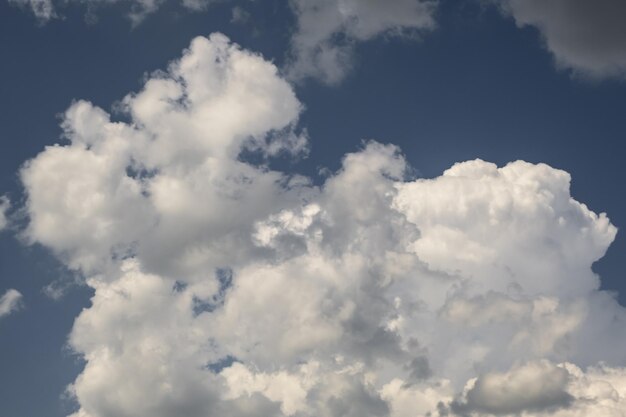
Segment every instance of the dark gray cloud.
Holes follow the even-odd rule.
[[[361,385],[354,385],[346,392],[341,393],[341,395],[331,397],[327,402],[327,415],[334,417],[384,417],[389,415],[389,405],[375,394],[370,392]]]
[[[594,78],[613,77],[626,77],[626,2],[622,0],[553,0],[549,1],[539,0],[496,0],[504,13],[513,17],[518,26],[533,26],[539,30],[547,48],[553,55],[559,67],[571,69],[578,74]]]
[[[452,410],[461,415],[465,415],[472,412],[485,413],[496,415],[508,415],[526,412],[539,412],[566,407],[570,405],[574,398],[566,391],[570,376],[567,370],[546,362],[536,362],[517,367],[508,372],[487,374],[478,378],[471,389],[467,392],[465,400],[452,403]]]

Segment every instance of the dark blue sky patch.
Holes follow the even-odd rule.
[[[222,358],[215,362],[207,365],[207,369],[214,373],[219,373],[224,369],[229,367],[233,364],[238,361],[235,357],[231,356],[227,356],[223,358]]]
[[[232,286],[233,280],[233,271],[229,268],[217,268],[215,275],[219,285],[217,293],[212,296],[211,299],[207,300],[194,297],[193,304],[194,315],[196,316],[205,312],[209,312],[210,313],[221,307],[224,303],[227,293]]]

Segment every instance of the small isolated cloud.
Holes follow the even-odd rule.
[[[10,207],[10,200],[5,196],[0,196],[0,232],[8,226],[8,220],[6,216],[6,214]]]
[[[394,36],[415,36],[435,28],[434,16],[437,6],[437,1],[425,0],[392,0],[384,2],[373,0],[290,0],[290,5],[296,17],[297,27],[291,41],[291,62],[287,71],[292,79],[314,77],[330,84],[335,84],[345,77],[352,64],[354,47],[356,43],[369,40],[383,35]]]
[[[513,17],[518,26],[531,26],[536,28],[540,33],[548,50],[552,53],[559,67],[569,69],[578,74],[593,78],[619,77],[624,78],[626,74],[626,2],[619,0],[553,0],[549,1],[539,0],[495,0],[500,6],[503,12]]]
[[[182,2],[183,6],[190,10],[197,11],[203,11],[207,9],[213,4],[225,0],[182,0]]]
[[[626,405],[626,312],[610,294],[599,290],[599,279],[590,266],[603,256],[618,232],[605,214],[597,214],[570,195],[570,174],[547,165],[515,161],[501,167],[481,160],[460,162],[433,179],[407,180],[410,167],[397,147],[371,141],[343,157],[341,167],[317,186],[309,178],[251,163],[244,155],[254,152],[266,159],[301,155],[307,148],[307,137],[298,122],[303,106],[272,63],[231,43],[224,35],[197,38],[167,70],[151,76],[140,91],[124,97],[125,122],[113,120],[109,113],[86,101],[76,101],[65,113],[63,127],[69,143],[47,147],[21,170],[29,222],[24,237],[51,250],[95,291],[89,307],[76,318],[68,344],[86,360],[84,369],[68,389],[78,406],[72,417],[136,416],[323,417],[505,416],[544,417],[621,417]]]
[[[16,311],[20,308],[22,298],[23,298],[22,294],[18,291],[14,289],[8,289],[0,298],[0,318],[7,316]]]
[[[231,18],[231,23],[244,24],[248,22],[250,20],[251,16],[250,12],[249,12],[245,9],[239,6],[235,6],[232,10],[231,13],[232,17]]]

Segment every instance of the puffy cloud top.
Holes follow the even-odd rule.
[[[168,69],[149,78],[142,90],[123,99],[129,122],[113,121],[108,113],[82,100],[67,110],[63,124],[69,143],[49,147],[25,165],[21,174],[28,196],[26,207],[30,220],[25,236],[53,250],[68,266],[81,272],[95,292],[91,306],[78,315],[69,344],[87,360],[84,371],[68,389],[79,405],[72,417],[340,416],[493,415],[617,417],[626,406],[626,354],[615,347],[626,344],[626,314],[613,297],[601,291],[590,265],[604,254],[617,232],[604,214],[597,215],[569,195],[570,175],[546,165],[517,161],[501,167],[479,160],[457,164],[435,179],[407,180],[408,165],[398,148],[371,141],[344,157],[341,168],[318,187],[306,178],[247,162],[245,152],[256,152],[268,159],[279,153],[298,154],[306,150],[306,139],[297,125],[302,105],[271,63],[232,44],[222,34],[196,40]]]
[[[192,268],[205,257],[184,245],[191,240],[208,244],[221,236],[237,247],[237,228],[228,225],[233,221],[239,224],[242,217],[251,218],[262,208],[261,199],[269,206],[274,195],[283,193],[277,183],[290,178],[237,161],[237,157],[244,148],[270,156],[282,152],[300,153],[306,149],[306,137],[292,129],[302,108],[289,85],[277,76],[277,69],[260,57],[240,50],[221,35],[214,35],[209,39],[197,37],[179,61],[173,62],[167,73],[157,74],[148,81],[141,92],[127,96],[124,102],[132,123],[112,122],[108,114],[85,101],[77,101],[67,111],[63,126],[70,144],[52,146],[25,165],[21,176],[29,195],[30,224],[26,233],[28,238],[51,247],[74,268],[89,272],[101,270],[104,264],[138,250],[151,259],[150,264],[160,263],[177,251],[176,257],[166,262],[171,271]],[[219,263],[222,256],[208,255]],[[231,250],[222,247],[224,256]]]

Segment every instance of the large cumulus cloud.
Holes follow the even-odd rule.
[[[558,66],[572,70],[578,74],[593,78],[616,77],[623,78],[626,74],[626,26],[624,22],[626,18],[626,3],[620,0],[554,0],[550,1],[536,0],[494,0],[499,4],[504,12],[513,17],[518,26],[532,26],[539,30],[547,48],[553,55]]]
[[[49,147],[22,167],[21,177],[28,195],[25,209],[31,219],[24,236],[49,248],[71,268],[80,272],[95,291],[91,306],[77,317],[68,343],[87,360],[84,370],[68,390],[78,404],[74,417],[261,416],[342,417],[431,415],[619,416],[626,405],[626,353],[626,314],[611,295],[601,291],[590,265],[605,254],[617,231],[604,214],[597,215],[569,195],[570,175],[548,166],[517,161],[501,167],[479,160],[458,163],[435,179],[410,179],[408,165],[398,148],[371,141],[344,157],[340,169],[318,186],[306,177],[270,170],[263,162],[277,154],[301,156],[308,146],[305,132],[297,124],[302,105],[271,63],[232,44],[222,35],[194,39],[189,49],[164,72],[153,74],[140,92],[125,97],[126,121],[113,121],[108,113],[84,101],[76,101],[64,115],[66,143]]]

